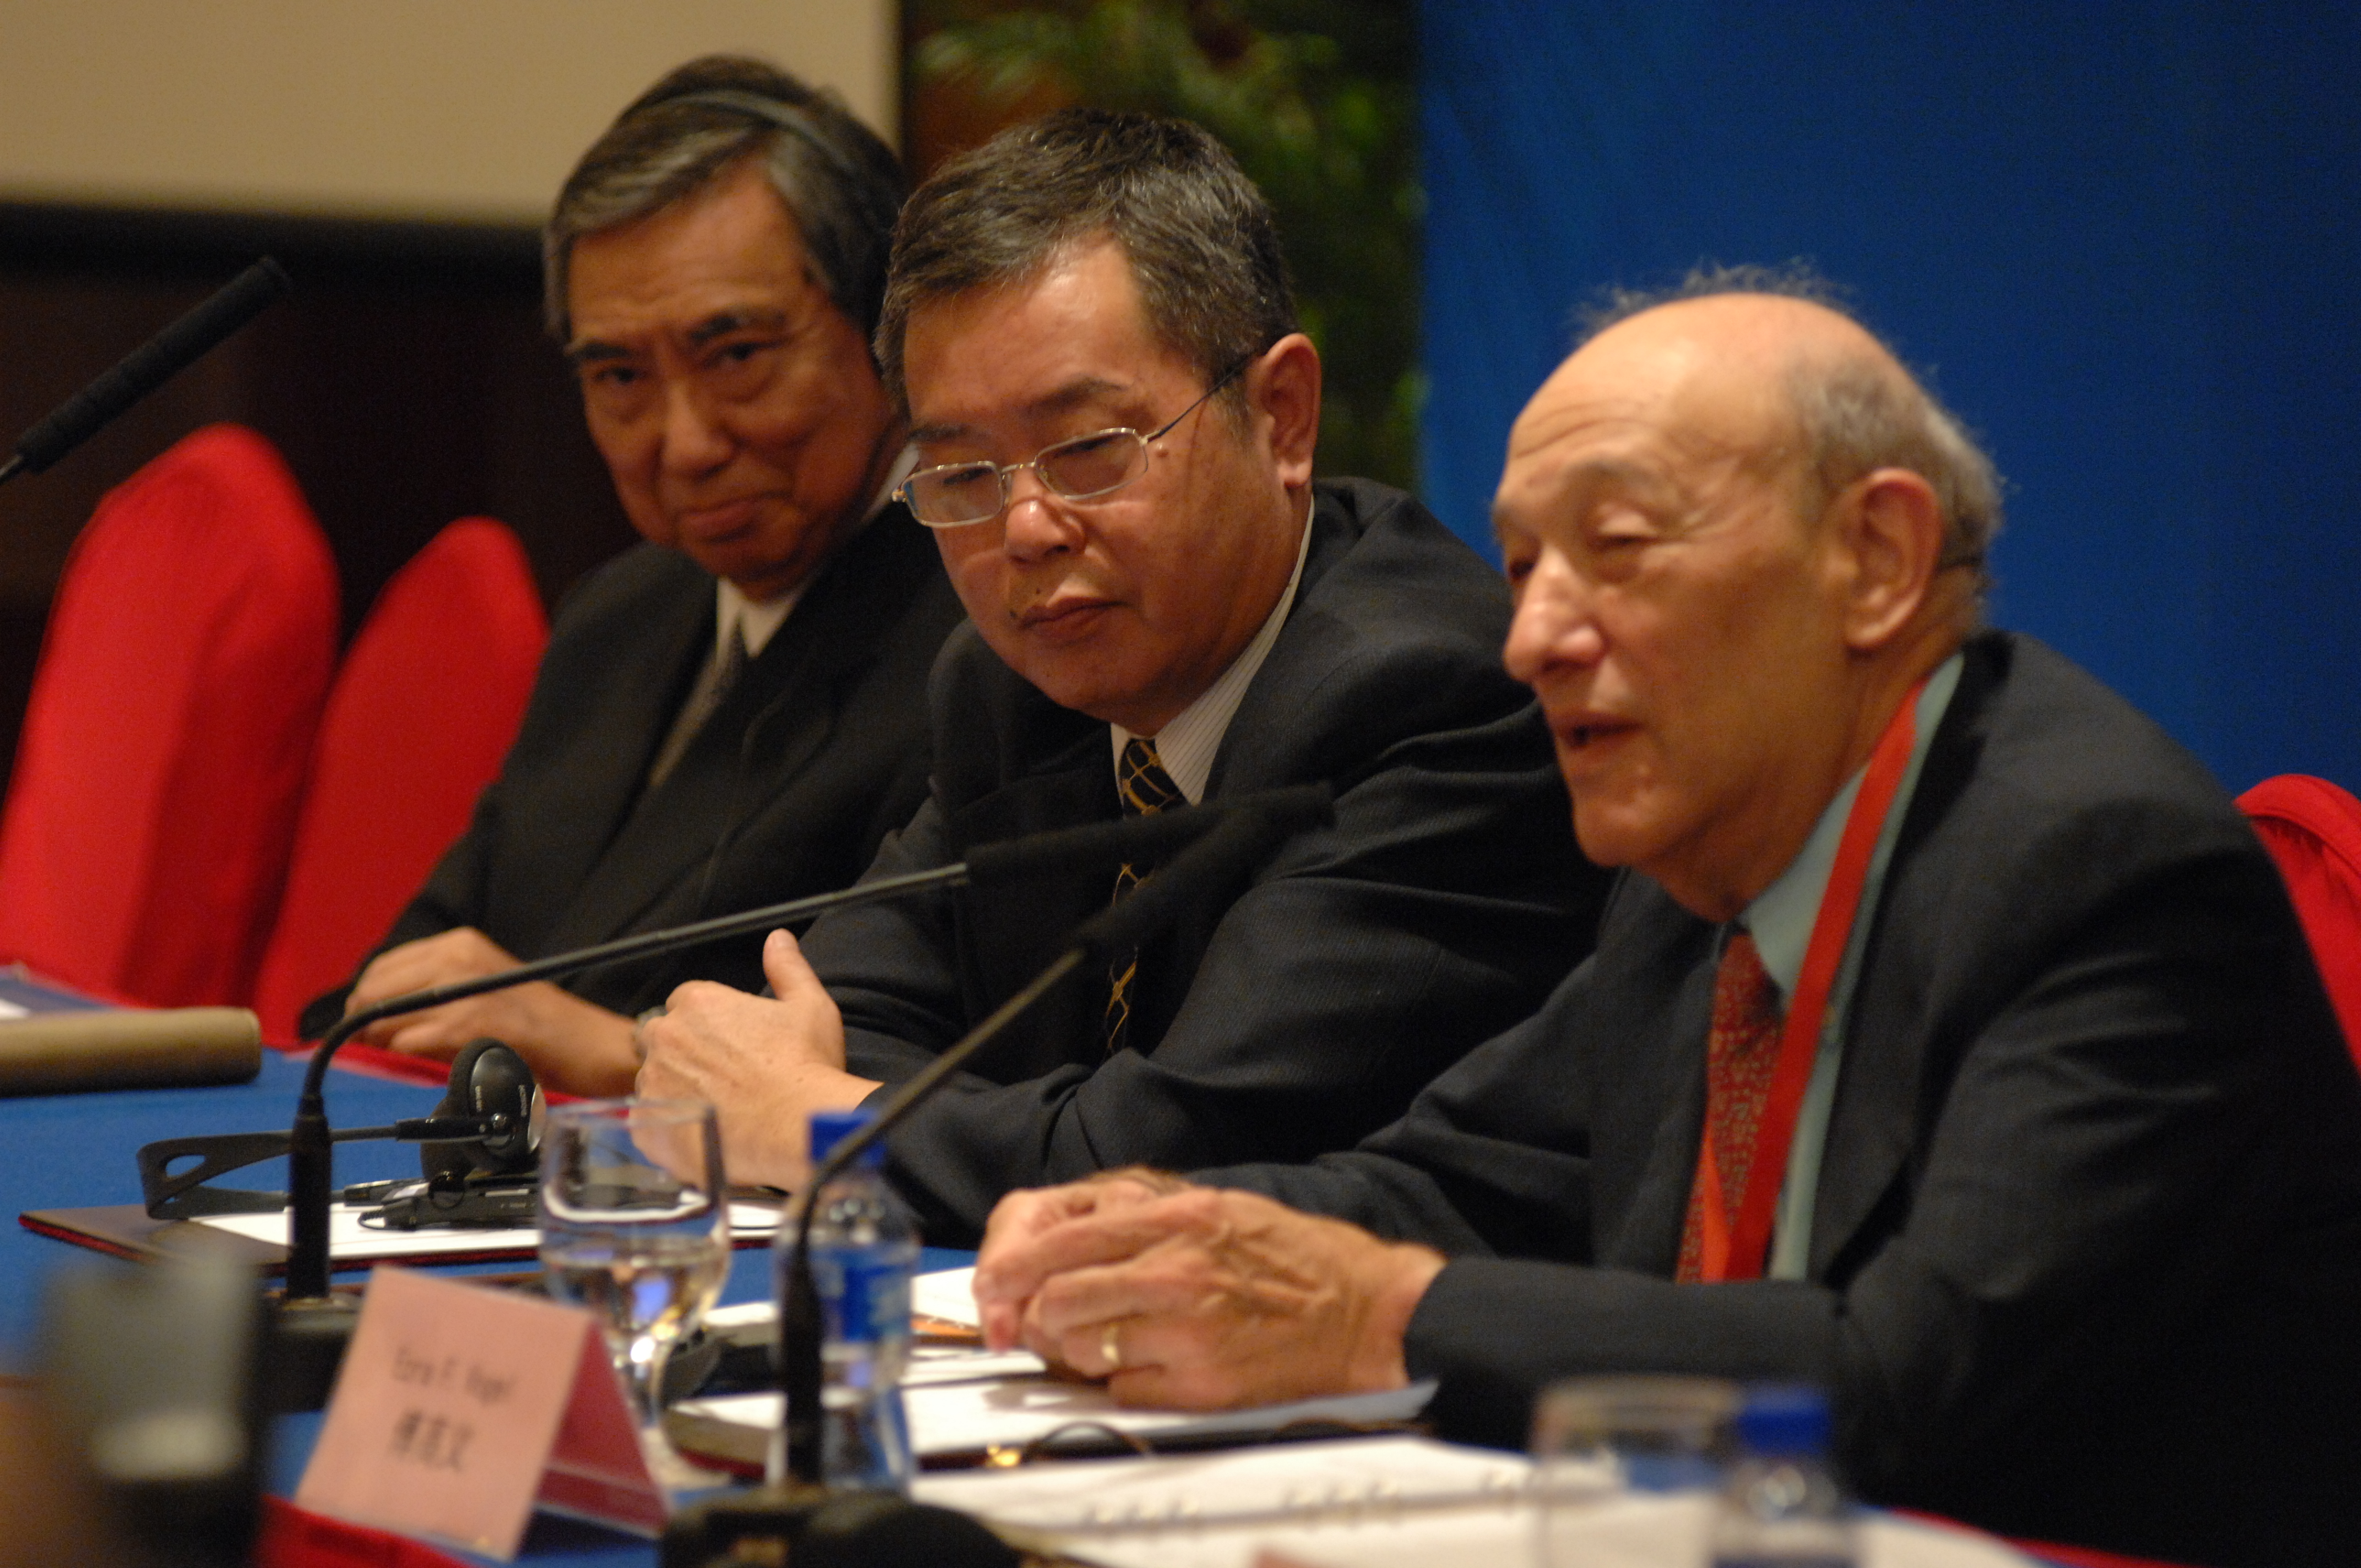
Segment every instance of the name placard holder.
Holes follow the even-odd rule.
[[[535,1504],[648,1536],[660,1535],[666,1517],[665,1495],[647,1467],[628,1403],[594,1319],[579,1309],[396,1267],[376,1268],[319,1438],[294,1499],[301,1507],[406,1533],[432,1536],[504,1561],[514,1558]]]

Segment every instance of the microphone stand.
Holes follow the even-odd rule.
[[[916,892],[964,885],[971,880],[971,862],[960,862],[684,926],[627,938],[527,963],[504,970],[398,996],[350,1014],[328,1031],[310,1058],[292,1125],[289,1148],[290,1244],[285,1291],[289,1307],[328,1300],[332,1268],[328,1235],[333,1176],[330,1153],[333,1137],[325,1113],[324,1092],[325,1071],[335,1054],[352,1036],[378,1022],[527,982],[555,978],[589,968],[778,927],[830,911],[891,900]]]
[[[324,1091],[326,1069],[342,1044],[373,1023],[533,981],[556,978],[577,970],[780,926],[831,910],[876,903],[932,888],[961,886],[971,880],[975,855],[970,861],[668,929],[645,933],[522,964],[510,970],[398,996],[350,1014],[326,1033],[308,1064],[288,1143],[289,1251],[284,1289],[273,1327],[280,1409],[314,1409],[324,1402],[357,1319],[357,1307],[333,1294],[329,1222],[333,1201],[333,1133],[326,1115]]]
[[[821,1400],[824,1324],[807,1245],[818,1193],[1010,1024],[1077,970],[1129,948],[1178,916],[1183,906],[1212,888],[1257,865],[1298,829],[1334,816],[1325,785],[1270,793],[1261,805],[1245,801],[1211,833],[1138,884],[1133,893],[1078,927],[1065,949],[1019,991],[893,1092],[865,1126],[840,1140],[806,1182],[779,1306],[781,1369],[788,1485],[816,1486],[821,1482],[824,1426]]]
[[[510,970],[398,996],[351,1014],[328,1031],[308,1063],[288,1145],[290,1235],[281,1326],[291,1342],[317,1342],[322,1361],[332,1367],[351,1331],[354,1310],[333,1298],[329,1234],[335,1137],[325,1113],[324,1089],[327,1066],[343,1043],[374,1023],[511,986],[790,924],[832,911],[879,903],[928,890],[1016,880],[1071,864],[1152,858],[1193,843],[1241,819],[1292,827],[1326,815],[1331,794],[1323,784],[1264,791],[1238,799],[975,846],[961,862],[866,882],[848,889],[634,936],[522,964]],[[931,1067],[910,1084],[940,1080]],[[1137,905],[1148,885],[1117,908]]]
[[[164,329],[20,436],[11,455],[0,463],[0,483],[20,472],[41,472],[186,366],[200,357],[290,290],[291,278],[275,258],[264,258]]]

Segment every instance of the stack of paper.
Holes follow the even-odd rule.
[[[1266,1554],[1314,1568],[1429,1568],[1440,1563],[1516,1564],[1535,1562],[1541,1513],[1531,1494],[1531,1465],[1517,1456],[1402,1436],[1279,1446],[1194,1456],[1060,1463],[921,1476],[912,1488],[919,1500],[961,1509],[1044,1541],[1076,1560],[1107,1568],[1249,1568]],[[1693,1568],[1704,1560],[1712,1500],[1705,1495],[1629,1495],[1602,1491],[1560,1507],[1551,1530],[1557,1560],[1593,1568]],[[1977,1534],[1869,1515],[1861,1522],[1862,1568],[2031,1568],[2031,1560]]]

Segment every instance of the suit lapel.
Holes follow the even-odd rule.
[[[1867,958],[1845,1026],[1846,1046],[1821,1168],[1807,1267],[1810,1277],[1825,1281],[1905,1172],[1924,1119],[1931,1018],[1928,980],[1904,938],[1934,925],[1932,915],[1911,907],[1922,895],[1938,900],[1957,872],[1930,864],[1928,841],[1973,773],[1982,714],[1993,695],[1995,669],[1978,639],[1968,643],[1966,667],[1914,792],[1876,912]]]
[[[918,554],[895,529],[917,532],[891,513],[880,517],[830,563],[695,739],[664,783],[622,822],[597,862],[586,891],[562,919],[553,949],[597,943],[629,932],[660,902],[691,879],[701,880],[744,820],[775,799],[821,754],[839,720],[841,698],[880,652],[874,629],[887,624],[913,587],[911,566],[932,569],[932,543],[920,537]],[[705,913],[700,895],[665,916],[686,920]],[[631,808],[653,744],[642,752],[625,806]],[[668,708],[652,731],[660,737],[673,717]]]
[[[1353,530],[1325,499],[1312,509],[1312,538],[1286,623],[1247,689],[1217,751],[1208,782],[1207,797],[1235,795],[1327,774],[1304,763],[1304,748],[1326,739],[1324,732],[1299,722],[1313,693],[1346,661],[1358,655],[1357,642],[1311,603],[1314,585],[1353,547]]]
[[[1004,1000],[1051,959],[1075,925],[1106,906],[1113,891],[1112,872],[1104,866],[1069,872],[1053,871],[993,890],[964,893],[970,916],[960,923],[963,977],[971,1006],[979,1014]],[[955,853],[972,845],[1120,817],[1105,725],[1073,714],[1075,732],[1021,777],[955,811],[949,823]],[[1005,1082],[1037,1077],[1070,1061],[1096,1061],[1105,978],[1079,976],[1047,997],[993,1047],[974,1069]]]
[[[546,820],[534,841],[533,882],[540,908],[517,912],[528,927],[541,930],[532,948],[547,953],[569,945],[563,938],[577,923],[570,917],[602,859],[624,831],[647,769],[695,675],[711,652],[714,623],[712,580],[692,568],[651,620],[653,625],[644,654],[619,662],[600,700],[568,737],[558,763],[544,770],[552,783],[533,806]]]

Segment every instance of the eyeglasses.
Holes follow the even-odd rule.
[[[914,472],[894,492],[923,525],[939,530],[986,521],[1001,514],[1011,499],[1014,474],[1030,468],[1047,489],[1066,500],[1093,500],[1130,485],[1147,472],[1149,444],[1162,438],[1240,374],[1255,356],[1248,355],[1217,378],[1199,398],[1157,431],[1144,434],[1130,428],[1112,428],[1068,439],[1043,448],[1029,461],[1001,466],[983,460],[937,466]]]

